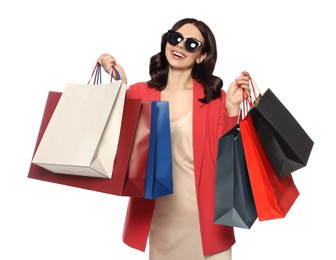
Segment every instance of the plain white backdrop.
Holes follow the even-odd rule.
[[[159,51],[161,35],[181,18],[192,17],[202,20],[208,24],[216,36],[219,55],[215,74],[223,78],[225,91],[233,79],[244,70],[249,71],[261,90],[271,89],[292,113],[315,142],[308,165],[292,175],[301,194],[285,218],[271,221],[256,222],[250,230],[236,229],[236,243],[233,248],[233,260],[254,259],[263,260],[274,259],[336,259],[334,247],[335,223],[335,144],[333,125],[333,111],[335,80],[336,43],[335,36],[335,8],[332,0],[234,1],[201,0],[187,1],[140,1],[134,0],[112,1],[60,1],[1,1],[0,10],[1,43],[0,48],[1,87],[0,118],[1,177],[0,182],[0,259],[10,260],[19,259],[50,260],[97,259],[101,260],[120,259],[148,259],[148,252],[140,252],[126,246],[121,239],[127,202],[125,198],[29,179],[27,176],[48,91],[63,91],[67,82],[86,83],[89,78],[93,64],[100,54],[106,52],[111,53],[124,68],[128,76],[129,83],[148,80],[149,58]]]

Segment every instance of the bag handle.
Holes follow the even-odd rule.
[[[93,85],[103,84],[102,83],[102,79],[101,66],[97,61],[93,70],[90,78],[89,79],[87,84],[90,84],[92,81]],[[112,67],[109,73],[110,77],[110,81],[111,83],[113,79],[112,74],[113,70],[115,72],[117,76],[117,80],[119,80],[121,79],[120,74],[114,67]]]
[[[246,89],[242,89],[242,95],[239,112],[238,115],[238,122],[246,117],[248,113],[253,107],[257,106],[258,103],[262,96],[262,94],[260,90],[254,80],[249,75],[249,79],[250,91],[249,93]]]
[[[238,114],[238,119],[237,124],[242,120],[245,118],[248,113],[250,109],[253,105],[252,101],[251,96],[245,89],[242,89],[242,94],[241,99],[240,106]]]
[[[254,106],[257,105],[257,104],[262,96],[262,93],[255,82],[253,78],[250,77],[249,82],[251,87],[251,91],[253,94],[253,104]]]

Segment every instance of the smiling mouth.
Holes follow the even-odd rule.
[[[177,57],[181,58],[185,58],[186,56],[179,52],[173,51],[172,54]]]

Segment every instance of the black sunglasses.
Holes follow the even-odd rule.
[[[191,53],[196,51],[202,44],[203,43],[194,38],[184,38],[183,35],[175,31],[169,30],[168,32],[167,39],[168,43],[174,46],[178,45],[181,41],[184,41],[184,46],[185,50]]]

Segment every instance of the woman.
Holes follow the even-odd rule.
[[[249,91],[248,73],[244,72],[231,83],[226,94],[222,89],[223,83],[221,79],[213,74],[217,58],[217,50],[215,38],[209,27],[204,22],[188,18],[179,21],[167,32],[163,34],[161,44],[161,51],[150,59],[150,73],[151,79],[147,82],[142,82],[131,85],[127,91],[127,98],[139,98],[145,100],[160,100],[169,102],[172,146],[174,193],[154,200],[130,198],[124,229],[123,240],[130,246],[140,250],[145,251],[148,235],[149,237],[149,256],[150,260],[219,259],[231,259],[231,247],[235,242],[234,231],[232,227],[214,224],[214,203],[217,143],[219,137],[236,125],[243,88]],[[107,73],[114,66],[124,83],[128,82],[123,68],[115,61],[114,57],[108,54],[103,54],[97,59]]]

